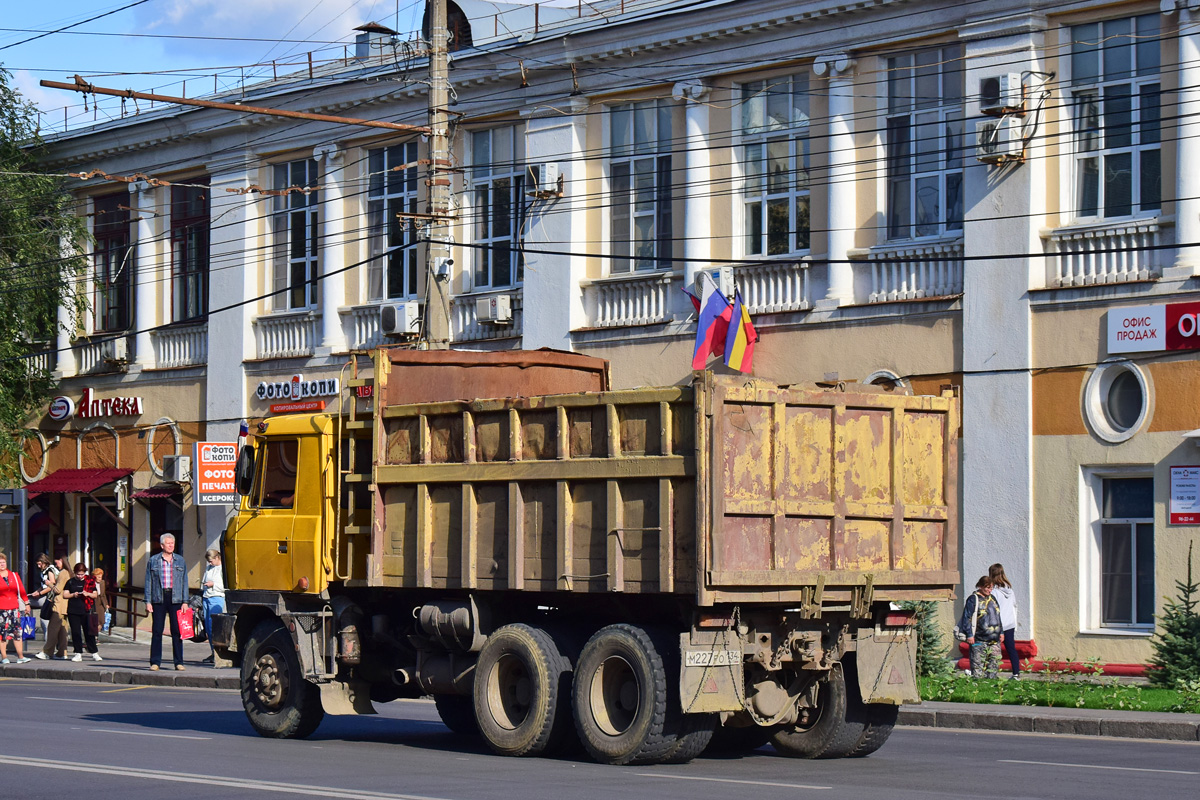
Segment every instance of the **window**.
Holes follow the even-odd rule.
[[[472,162],[471,177],[474,225],[474,244],[487,246],[475,249],[474,288],[480,289],[512,286],[522,281],[524,264],[520,245],[525,216],[524,189],[524,168],[517,155],[518,138],[515,127],[503,127],[472,133]]]
[[[1147,376],[1135,363],[1124,360],[1115,360],[1098,365],[1089,377],[1084,392],[1085,415],[1094,433],[1105,441],[1116,443],[1130,439],[1142,428],[1150,411],[1150,384]]]
[[[1100,582],[1100,625],[1105,626],[1154,626],[1154,514],[1153,479],[1148,477],[1132,478],[1102,478],[1101,515],[1099,522]]]
[[[207,313],[209,270],[209,187],[174,185],[171,189],[171,201],[170,234],[172,250],[172,318],[176,321],[190,320],[202,317]]]
[[[1082,217],[1114,217],[1159,210],[1161,202],[1160,117],[1160,47],[1158,14],[1141,16],[1071,27],[1071,76],[1075,131],[1075,185],[1077,214]]]
[[[805,74],[743,84],[741,92],[741,122],[742,160],[744,172],[743,195],[743,216],[746,254],[771,256],[807,252],[810,246],[809,153],[808,125],[809,121],[808,81]]]
[[[935,236],[962,230],[963,204],[962,188],[963,176],[962,150],[963,118],[963,52],[961,46],[955,45],[888,59],[887,178],[888,238],[895,239]]]
[[[251,490],[250,507],[273,508],[290,508],[294,507],[299,453],[299,441],[294,439],[267,440],[262,446],[258,455],[258,471],[255,483]]]
[[[315,190],[318,185],[316,160],[308,159],[275,166],[275,186],[276,190],[294,189],[276,197],[274,219],[276,250],[274,284],[274,301],[276,309],[300,309],[314,307],[318,304],[319,293],[318,254],[318,195],[316,191],[299,191],[306,188]]]
[[[390,147],[371,150],[369,154],[370,177],[368,199],[372,255],[385,254],[371,261],[369,294],[372,299],[414,297],[418,294],[418,247],[419,231],[412,217],[402,215],[418,213],[418,167],[417,142],[411,142]]]
[[[613,259],[610,271],[618,273],[671,267],[667,260],[672,256],[672,232],[671,193],[672,105],[662,101],[646,101],[618,105],[610,107],[610,155],[611,249],[613,255],[635,257],[631,259]]]
[[[133,249],[131,245],[129,229],[129,196],[126,191],[95,199],[93,233],[95,241],[94,260],[94,330],[99,333],[128,330],[130,323],[130,317],[133,263]]]

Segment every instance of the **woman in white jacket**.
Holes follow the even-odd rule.
[[[989,575],[993,584],[993,594],[999,606],[1003,635],[1002,640],[1005,653],[1009,660],[1012,672],[1012,678],[1019,679],[1019,659],[1015,644],[1015,629],[1017,621],[1017,606],[1015,593],[1005,574],[1002,564],[996,563],[989,568]]]

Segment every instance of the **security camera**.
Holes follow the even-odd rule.
[[[443,280],[448,279],[450,275],[450,269],[455,263],[453,258],[447,257],[440,257],[433,260],[434,271],[437,278]]]

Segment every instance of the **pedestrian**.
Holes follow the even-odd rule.
[[[988,576],[983,576],[977,581],[976,589],[966,601],[958,628],[967,636],[966,641],[969,645],[971,674],[975,677],[999,678],[1001,628],[999,609],[996,601],[992,596],[992,582]]]
[[[150,656],[150,670],[159,670],[162,657],[162,638],[165,623],[168,618],[172,640],[172,652],[175,669],[181,671],[185,669],[183,662],[183,645],[177,613],[182,603],[187,600],[188,592],[186,569],[183,558],[175,553],[175,537],[168,532],[160,536],[161,551],[148,559],[145,580],[146,611],[152,616],[152,632]]]
[[[205,554],[206,561],[208,565],[202,579],[202,589],[204,624],[210,646],[210,656],[205,659],[203,663],[215,663],[215,650],[213,646],[211,616],[216,613],[224,613],[226,609],[224,600],[225,590],[223,578],[222,561],[220,552],[215,549],[208,549]]]
[[[103,568],[98,567],[92,570],[92,575],[95,580],[98,594],[96,600],[95,609],[102,631],[107,634],[109,630],[109,623],[108,623],[110,608],[107,596],[107,586],[104,577],[104,572]]]
[[[29,608],[29,599],[19,575],[14,571],[8,569],[7,556],[0,551],[0,664],[10,664],[7,652],[8,641],[13,641],[18,665],[31,661],[23,654],[23,636],[21,622],[22,611]]]
[[[1019,657],[1015,643],[1015,631],[1018,613],[1015,593],[1006,575],[1002,564],[996,563],[989,568],[989,577],[993,584],[993,596],[998,605],[1001,621],[1003,646],[1010,663],[1012,679],[1020,679]]]
[[[46,603],[52,602],[50,596],[54,593],[57,576],[59,571],[47,554],[43,553],[37,556],[36,563],[40,573],[40,588],[29,593],[29,597],[34,601],[33,606],[39,609],[43,609]],[[49,611],[43,611],[39,616],[38,622],[44,634],[48,634],[48,627]]]
[[[87,650],[93,661],[103,661],[97,650],[96,631],[89,617],[92,613],[98,593],[95,579],[89,573],[85,564],[78,563],[74,566],[73,575],[67,582],[63,593],[67,600],[67,617],[70,627],[74,654],[70,660],[77,662],[82,661],[85,641]]]
[[[66,584],[71,577],[70,573],[57,567],[53,586],[43,588],[47,591],[45,603],[49,606],[49,611],[43,606],[41,616],[47,623],[46,640],[42,650],[34,655],[42,661],[52,657],[58,660],[67,660],[67,629],[66,618],[68,601],[63,595]],[[62,558],[56,558],[55,563],[61,562]]]

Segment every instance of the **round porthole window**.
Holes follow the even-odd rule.
[[[1150,385],[1147,376],[1138,366],[1128,361],[1116,361],[1099,364],[1092,373],[1085,388],[1085,413],[1092,430],[1101,438],[1110,442],[1120,442],[1128,440],[1140,430],[1150,413],[1151,401]]]

